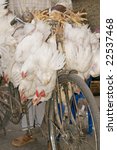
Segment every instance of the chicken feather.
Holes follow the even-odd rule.
[[[33,48],[36,44],[37,46],[38,44],[39,48],[42,43],[43,37],[42,33],[38,32],[35,32],[31,35],[29,35],[24,38],[18,45],[16,49],[15,57],[17,62],[23,62],[28,58],[30,54],[35,52],[35,49]]]

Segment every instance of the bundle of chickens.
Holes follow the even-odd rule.
[[[86,13],[80,12],[75,13],[71,10],[60,4],[56,5],[50,9],[48,9],[41,11],[36,10],[31,12],[26,12],[24,20],[19,19],[11,13],[8,13],[7,4],[4,0],[0,0],[0,74],[3,78],[6,83],[12,82],[15,88],[18,88],[20,94],[20,98],[22,102],[32,98],[34,106],[41,101],[46,101],[52,96],[52,92],[55,87],[57,75],[57,71],[62,69],[71,70],[76,70],[81,77],[85,80],[91,75],[95,77],[99,75],[100,66],[99,61],[100,54],[99,33],[94,32],[93,34],[87,24],[83,24],[86,20]],[[11,25],[14,19],[17,23]]]

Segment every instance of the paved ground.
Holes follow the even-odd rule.
[[[20,125],[15,125],[11,123],[9,123],[6,129],[7,132],[6,137],[3,133],[3,131],[0,131],[0,150],[47,150],[47,130],[45,130],[45,128],[47,129],[46,125],[44,124],[43,123],[43,127],[39,129],[36,130],[35,138],[36,136],[37,138],[38,139],[34,142],[28,144],[19,148],[13,147],[11,144],[12,139],[13,139],[19,136],[24,134],[26,132],[22,132],[21,127],[20,129]],[[95,97],[98,107],[99,107],[100,101],[100,97],[98,96]]]
[[[35,142],[30,143],[25,146],[23,146],[19,148],[12,146],[11,143],[12,139],[13,139],[19,136],[24,134],[26,132],[22,132],[19,125],[17,126],[10,123],[9,124],[6,130],[7,130],[7,133],[5,137],[2,132],[0,135],[0,150],[41,150],[39,149],[43,150],[47,150],[47,138],[46,138],[42,135],[41,131],[36,134],[35,136],[39,137],[36,139],[38,140],[33,141]]]

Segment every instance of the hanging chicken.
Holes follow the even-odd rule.
[[[28,98],[32,97],[33,93],[34,94],[36,95],[33,97],[34,104],[36,104],[40,101],[44,101],[48,100],[51,96],[51,95],[56,83],[56,80],[57,70],[59,70],[64,67],[65,62],[65,58],[63,54],[57,50],[56,41],[54,34],[47,42],[43,42],[41,46],[36,50],[35,49],[35,53],[31,54],[27,59],[22,66],[21,73],[23,79],[19,86],[20,96],[21,94],[22,100],[26,97]],[[39,93],[41,93],[43,98],[38,98]],[[27,84],[23,85],[23,89],[22,86],[22,82],[25,83],[27,82]],[[34,89],[34,90],[32,93],[31,91]],[[27,91],[27,87],[28,89],[28,94]]]
[[[8,5],[8,1],[4,0],[0,0],[0,44],[7,42],[11,43],[9,42],[13,40],[12,39],[11,35],[14,29],[10,24],[11,21],[14,17],[14,15],[8,12],[8,7],[7,9]]]
[[[96,33],[92,33],[88,26],[82,22],[87,19],[83,17],[87,13],[75,13],[71,10],[72,6],[70,0],[64,1],[60,0],[57,4],[50,9],[40,11],[36,10],[34,11],[28,10],[31,14],[33,16],[30,21],[26,22],[27,18],[21,20],[22,23],[20,28],[17,24],[15,29],[10,25],[9,18],[7,18],[7,25],[4,31],[10,36],[8,36],[1,40],[3,44],[0,47],[0,62],[1,68],[0,73],[4,72],[4,77],[7,82],[11,81],[15,87],[18,87],[20,94],[21,100],[24,101],[28,99],[33,99],[34,106],[41,101],[45,101],[50,98],[56,83],[57,71],[61,69],[73,70],[77,70],[78,74],[84,79],[87,79],[89,75],[98,76],[100,68],[99,65],[100,50],[99,37]],[[25,6],[19,11],[21,18],[25,16],[26,7]],[[1,15],[0,19],[3,19],[5,14],[4,8],[3,15]],[[19,5],[21,4],[18,0],[14,2]],[[6,1],[1,0],[1,4]],[[13,6],[12,5],[12,0],[9,7]],[[1,34],[2,35],[3,30],[0,30]],[[6,58],[9,61],[5,62]],[[2,13],[2,6],[0,11]],[[13,16],[11,13],[11,19]],[[6,43],[3,42],[6,41]]]
[[[14,17],[14,15],[8,12],[8,7],[7,9],[8,3],[8,1],[4,0],[0,0],[0,62],[1,70],[0,68],[1,76],[4,76],[5,80],[7,81],[10,74],[11,69],[14,62],[14,56],[16,44],[16,40],[12,37],[12,32],[13,34],[14,26],[13,28],[10,24],[11,21]]]
[[[86,72],[89,72],[89,75],[95,76],[98,75],[99,75],[99,40],[95,34],[97,33],[91,33],[91,32],[87,25],[77,26],[73,26],[70,24],[66,23],[64,27],[64,48],[66,59],[66,66],[69,70],[73,69],[77,70],[80,75],[81,75],[83,79],[86,78],[88,78],[88,75],[86,75]],[[94,74],[93,70],[97,70]],[[91,73],[92,71],[93,71],[93,73]],[[96,72],[96,75],[95,74]]]

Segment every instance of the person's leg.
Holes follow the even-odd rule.
[[[45,113],[45,106],[46,102],[43,102],[41,103],[37,105],[36,104],[35,113],[35,127],[39,126],[40,127],[42,123]]]
[[[35,139],[32,134],[31,129],[33,129],[34,125],[35,122],[35,127],[38,127],[36,126],[40,127],[42,123],[44,117],[45,111],[45,102],[44,102],[40,104],[35,106],[31,105],[28,110],[29,120],[29,124],[27,121],[26,115],[24,115],[21,121],[22,130],[27,132],[26,133],[26,134],[23,135],[12,140],[12,145],[15,146],[19,147],[24,145],[30,142],[33,142]]]
[[[12,140],[12,145],[15,146],[19,147],[24,145],[30,142],[33,142],[35,140],[32,136],[31,129],[33,128],[34,120],[34,113],[35,109],[34,111],[35,107],[32,105],[30,104],[32,103],[31,101],[28,105],[27,110],[27,114],[28,115],[24,114],[21,121],[21,126],[23,131],[25,131],[27,132],[23,135]]]
[[[33,128],[34,126],[35,113],[35,109],[36,107],[32,104],[32,100],[28,105],[27,110],[27,114],[24,114],[21,121],[21,126],[23,131],[29,130]]]
[[[12,140],[12,145],[15,146],[19,147],[24,145],[30,142],[33,142],[35,140],[32,136],[31,129],[33,128],[34,120],[34,115],[35,109],[34,111],[35,107],[32,105],[30,104],[33,102],[29,103],[28,107],[29,107],[27,114],[27,117],[25,113],[22,118],[21,123],[22,130],[26,132],[26,133],[21,136],[18,137]],[[27,120],[28,118],[28,122]]]

